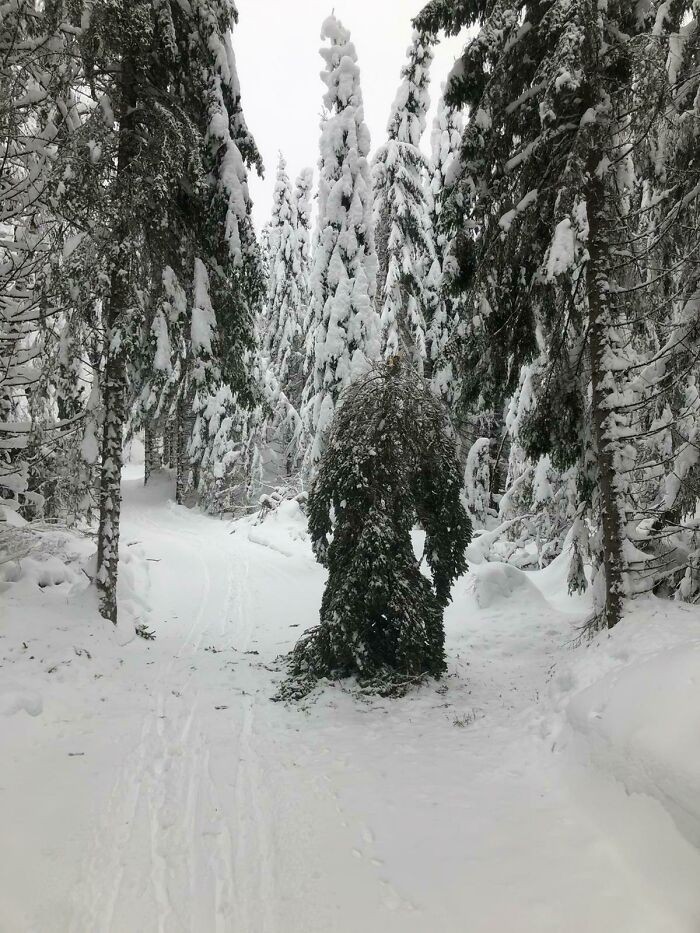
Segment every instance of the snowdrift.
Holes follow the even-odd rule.
[[[686,839],[700,849],[700,613],[695,609],[651,598],[636,601],[623,621],[609,634],[602,634],[590,648],[577,651],[571,666],[561,668],[552,683],[553,701],[562,714],[558,744],[571,749],[577,758],[605,771],[623,784],[628,794],[644,794],[658,801],[667,810]]]
[[[0,717],[25,713],[35,718],[43,713],[47,700],[54,705],[70,702],[84,681],[110,673],[117,663],[114,650],[134,639],[137,625],[146,625],[149,618],[149,572],[143,549],[137,542],[125,541],[121,549],[118,591],[120,620],[116,628],[99,618],[96,593],[91,584],[95,571],[95,543],[91,537],[61,527],[27,522],[15,515],[0,525],[0,598],[2,602],[2,637],[0,659]]]
[[[546,605],[545,598],[532,580],[531,575],[509,564],[497,562],[485,562],[472,568],[472,589],[476,602],[480,609],[491,608],[514,599],[523,602]]]
[[[252,543],[279,553],[287,557],[299,556],[300,549],[299,544],[308,541],[307,521],[299,502],[293,498],[280,502],[278,506],[265,514],[259,513],[239,521],[236,526]]]

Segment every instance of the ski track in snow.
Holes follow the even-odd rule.
[[[208,834],[216,843],[205,858],[197,838],[204,809],[220,812],[219,791],[211,776],[206,736],[200,720],[198,690],[190,690],[194,677],[194,664],[205,638],[218,620],[220,636],[227,631],[233,600],[235,571],[232,562],[223,560],[227,586],[222,606],[211,602],[211,575],[208,561],[201,553],[201,537],[181,526],[173,534],[179,548],[187,551],[198,571],[192,576],[201,581],[200,606],[190,627],[172,658],[164,663],[155,681],[151,711],[144,716],[139,742],[120,770],[110,796],[110,805],[100,825],[87,866],[87,890],[80,900],[73,930],[111,930],[117,901],[121,892],[125,865],[131,856],[137,814],[144,797],[150,831],[150,867],[145,867],[157,909],[158,931],[198,929],[192,910],[199,897],[193,885],[197,878],[210,871],[214,880],[213,916],[202,918],[210,930],[226,929],[221,921],[233,903],[232,845],[227,825],[219,821]],[[165,535],[156,523],[142,516],[137,520],[142,529]],[[111,836],[115,827],[124,827],[108,848],[104,846],[105,833]],[[173,697],[184,702],[172,703]]]
[[[533,585],[503,597],[498,574],[515,586],[523,581],[493,564],[458,582],[448,617],[449,674],[441,688],[429,685],[399,701],[355,699],[340,687],[330,688],[304,709],[271,703],[276,681],[275,660],[316,617],[324,577],[303,546],[261,525],[251,540],[245,530],[174,505],[162,480],[146,493],[136,479],[126,479],[122,541],[139,540],[152,560],[154,643],[126,649],[116,680],[105,687],[115,700],[75,726],[89,763],[92,747],[98,764],[71,816],[81,840],[81,864],[65,865],[66,919],[26,925],[26,933],[289,933],[578,933],[615,928],[616,933],[695,933],[700,927],[700,897],[688,896],[683,910],[674,905],[673,884],[657,891],[654,853],[639,854],[639,820],[667,840],[659,858],[691,875],[700,858],[685,849],[664,817],[604,783],[593,795],[588,777],[580,801],[567,788],[538,698],[577,621],[552,608]],[[3,927],[0,879],[0,932],[25,933]],[[615,836],[605,824],[614,814]]]
[[[196,663],[205,641],[232,638],[240,655],[250,650],[256,628],[249,583],[249,559],[223,525],[193,515],[194,520],[217,532],[210,547],[201,533],[187,527],[188,512],[168,506],[168,514],[181,518],[173,532],[141,512],[127,527],[131,533],[168,540],[168,547],[180,549],[197,569],[191,577],[200,581],[199,609],[172,659],[163,661],[153,689],[152,709],[144,716],[139,741],[119,771],[86,862],[84,886],[76,902],[72,930],[78,933],[127,929],[115,915],[116,904],[124,895],[124,865],[143,858],[137,833],[139,812],[144,810],[149,828],[149,862],[144,867],[154,908],[154,929],[161,933],[177,930],[189,931],[274,930],[275,867],[273,834],[266,808],[263,768],[257,753],[256,693],[261,687],[249,675],[233,688],[239,703],[237,720],[228,739],[237,751],[234,773],[227,778],[232,788],[234,822],[226,821],[221,789],[213,776],[206,724],[201,712],[201,684],[197,683]],[[224,597],[212,586],[212,567],[227,580]],[[210,904],[200,896],[209,889]]]

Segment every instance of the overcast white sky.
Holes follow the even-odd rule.
[[[263,156],[266,170],[263,182],[252,173],[250,180],[256,226],[260,229],[269,216],[278,152],[282,148],[292,182],[303,166],[317,167],[319,124],[324,86],[320,78],[323,61],[319,53],[321,23],[332,10],[351,32],[358,54],[366,118],[371,134],[373,149],[383,141],[390,108],[399,83],[400,72],[411,37],[411,18],[425,5],[423,0],[253,0],[236,0],[241,20],[234,34],[234,45],[241,84],[244,114]],[[462,40],[443,40],[437,49],[431,77],[431,111],[424,141],[426,147],[440,87],[463,46]]]

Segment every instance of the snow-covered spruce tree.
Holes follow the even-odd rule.
[[[271,416],[270,411],[260,391],[256,391],[257,404],[251,405],[247,398],[244,403],[233,393],[228,385],[222,384],[215,393],[196,395],[193,408],[195,418],[190,447],[191,453],[199,466],[197,482],[199,501],[206,510],[213,513],[232,512],[249,503],[259,489],[261,480],[259,473],[261,450],[267,443],[265,428]],[[259,375],[253,366],[253,376],[258,383]]]
[[[252,167],[262,174],[262,160],[245,121],[231,35],[239,16],[232,0],[198,0],[192,7],[191,19],[177,25],[178,47],[183,47],[187,29],[195,29],[196,46],[190,42],[189,65],[184,57],[179,64],[183,71],[180,95],[192,123],[197,129],[200,145],[202,177],[199,181],[202,209],[188,246],[191,260],[185,280],[192,305],[185,343],[189,353],[174,412],[179,491],[196,485],[202,469],[190,441],[198,398],[209,411],[208,396],[218,397],[221,386],[227,386],[239,406],[256,406],[249,359],[254,346],[254,323],[262,302],[265,283],[259,246],[253,230],[247,174]],[[237,420],[246,421],[242,412]]]
[[[73,134],[72,151],[64,158],[58,201],[60,211],[73,217],[75,224],[94,231],[71,256],[71,264],[63,270],[65,278],[79,278],[81,267],[97,273],[104,339],[102,369],[99,380],[101,421],[98,451],[100,463],[97,581],[102,615],[117,622],[116,588],[118,560],[122,448],[128,408],[129,369],[133,367],[146,319],[145,297],[152,274],[149,261],[156,252],[163,253],[172,227],[180,234],[175,218],[175,196],[185,150],[195,144],[189,127],[172,106],[164,105],[168,63],[172,51],[157,23],[152,3],[125,4],[119,2],[95,8],[79,35],[85,81],[98,105],[87,111],[82,127]],[[86,296],[86,315],[92,308],[91,296]],[[143,204],[149,203],[152,210],[144,211]]]
[[[322,602],[320,625],[303,636],[291,655],[289,692],[308,690],[318,678],[355,676],[379,690],[391,691],[424,674],[439,676],[445,669],[443,615],[453,581],[467,569],[463,553],[471,537],[471,524],[460,502],[461,478],[444,408],[428,385],[407,362],[396,358],[375,368],[344,391],[343,404],[338,408],[309,498],[309,527],[316,558],[330,570]],[[424,553],[433,581],[423,574],[413,552],[411,530],[418,519],[426,534]]]
[[[306,285],[302,263],[302,245],[298,237],[299,223],[297,202],[286,171],[286,163],[280,154],[273,200],[272,215],[269,226],[269,273],[266,305],[267,325],[264,338],[263,353],[269,360],[282,389],[293,404],[299,408],[303,386],[304,342],[303,325],[305,310],[304,304]]]
[[[632,331],[622,323],[625,317],[617,289],[631,274],[625,203],[632,181],[619,152],[629,155],[637,140],[629,115],[634,40],[648,26],[642,12],[623,2],[609,2],[602,8],[592,0],[553,0],[547,3],[496,3],[484,11],[471,3],[434,0],[417,19],[418,29],[456,31],[483,16],[478,33],[469,43],[446,88],[447,104],[470,106],[471,118],[463,137],[459,171],[448,199],[455,224],[450,248],[457,261],[455,276],[465,294],[467,309],[457,363],[463,398],[467,404],[477,396],[499,405],[512,393],[522,364],[543,354],[549,363],[535,410],[520,436],[533,459],[550,452],[554,466],[565,468],[576,461],[589,469],[601,533],[593,546],[598,565],[594,589],[597,619],[609,627],[618,621],[629,576],[625,542],[629,536],[627,487],[631,464],[624,408],[627,378],[621,365]]]
[[[435,387],[448,402],[453,402],[453,389],[449,362],[442,366],[438,363],[452,333],[457,325],[457,303],[449,288],[450,268],[448,224],[444,215],[444,204],[447,193],[452,187],[455,173],[460,167],[459,152],[463,130],[463,121],[460,111],[445,104],[443,85],[431,133],[431,155],[428,171],[426,192],[435,258],[428,272],[426,283],[427,295],[432,304],[426,342],[426,369],[433,377]]]
[[[446,196],[453,186],[460,168],[460,160],[459,155],[464,127],[464,121],[460,110],[447,104],[445,97],[446,87],[443,83],[430,137],[431,153],[428,169],[429,174],[427,196],[433,240],[438,260],[442,267],[449,242],[449,228],[444,230],[442,219]]]
[[[424,184],[427,162],[419,147],[430,102],[428,92],[430,67],[433,56],[431,45],[426,35],[414,32],[406,63],[401,72],[402,81],[393,104],[387,128],[388,140],[377,152],[373,164],[374,198],[374,220],[379,261],[377,303],[381,319],[384,355],[388,359],[400,352],[407,355],[421,374],[428,352],[425,339],[437,307],[428,292],[428,286],[437,284],[428,275],[436,259]]]
[[[87,110],[81,130],[73,134],[73,154],[61,163],[60,207],[92,234],[73,255],[73,274],[77,273],[82,258],[86,272],[96,275],[101,290],[104,351],[99,383],[102,420],[100,443],[100,514],[97,581],[103,615],[115,622],[122,445],[128,407],[153,373],[152,324],[167,270],[187,299],[187,320],[170,321],[184,338],[186,367],[176,388],[178,495],[182,494],[187,435],[185,406],[198,386],[204,389],[220,379],[244,381],[242,359],[252,335],[250,294],[257,285],[257,248],[252,230],[245,166],[260,161],[241,114],[239,91],[229,32],[237,14],[227,0],[197,0],[185,8],[167,1],[115,2],[94,7],[79,33],[85,82],[98,105]],[[170,348],[182,356],[181,342],[170,337]]]
[[[321,35],[331,43],[320,50],[325,63],[322,78],[327,88],[324,98],[325,113],[321,125],[317,229],[315,234],[311,279],[311,310],[308,327],[309,369],[304,395],[304,420],[312,439],[307,454],[308,465],[313,469],[323,449],[323,437],[331,422],[342,390],[355,378],[363,373],[380,354],[380,321],[372,303],[375,295],[377,267],[372,220],[372,187],[368,160],[370,138],[364,115],[357,55],[349,33],[333,15],[324,20]]]
[[[299,252],[299,285],[303,307],[306,309],[310,300],[310,274],[311,256],[310,233],[312,209],[313,169],[308,166],[300,172],[295,182],[294,197],[296,207],[297,225],[297,240]]]
[[[273,390],[278,381],[275,373],[270,373],[264,387],[264,395],[269,398],[273,414],[273,421],[285,424],[286,471],[288,476],[301,468],[309,441],[309,437],[302,414],[304,390],[308,374],[308,353],[311,306],[310,274],[311,270],[311,253],[310,232],[312,208],[313,168],[303,168],[295,181],[294,198],[296,210],[296,237],[298,253],[298,268],[297,277],[300,307],[301,347],[301,366],[297,384],[286,387],[280,394]]]
[[[27,0],[0,5],[0,502],[14,510],[29,502],[40,505],[36,492],[28,489],[30,481],[29,456],[39,457],[37,442],[41,439],[55,442],[61,435],[54,408],[50,408],[50,420],[40,426],[32,423],[31,398],[45,372],[48,356],[42,352],[42,326],[52,323],[61,311],[61,303],[45,283],[50,279],[51,264],[62,243],[61,223],[50,208],[50,166],[75,115],[65,91],[72,67],[65,50],[72,28],[64,3],[55,0],[40,6]],[[29,451],[30,438],[35,450]]]
[[[697,251],[700,226],[700,168],[694,124],[697,105],[699,52],[697,44],[698,8],[689,0],[658,6],[645,55],[638,62],[637,103],[644,110],[649,132],[645,160],[637,159],[635,167],[643,192],[638,206],[640,254],[646,273],[646,302],[637,302],[639,310],[635,321],[646,341],[646,366],[637,365],[637,401],[633,411],[641,441],[636,474],[643,480],[636,492],[656,561],[647,575],[660,593],[674,592],[677,598],[697,600],[698,584],[698,500],[700,493],[700,461],[697,443],[698,394],[697,387],[700,354],[699,277],[693,258]]]

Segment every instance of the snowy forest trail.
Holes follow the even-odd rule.
[[[0,821],[22,844],[0,874],[0,930],[4,933],[71,931],[75,933],[357,933],[476,933],[610,930],[649,933],[696,932],[700,901],[693,882],[700,860],[658,806],[626,795],[620,786],[576,768],[557,754],[549,707],[542,700],[551,671],[564,656],[578,620],[546,599],[547,571],[526,582],[503,565],[480,565],[458,582],[447,619],[449,673],[440,685],[427,685],[399,700],[359,698],[339,687],[329,688],[302,708],[270,701],[280,677],[278,658],[316,618],[325,576],[312,557],[302,523],[282,514],[260,524],[222,522],[172,504],[168,479],[157,476],[146,491],[132,466],[126,477],[122,547],[141,547],[150,565],[153,642],[135,641],[117,650],[110,669],[80,679],[50,680],[43,715],[22,721],[0,783]],[[96,662],[76,652],[81,671]]]

